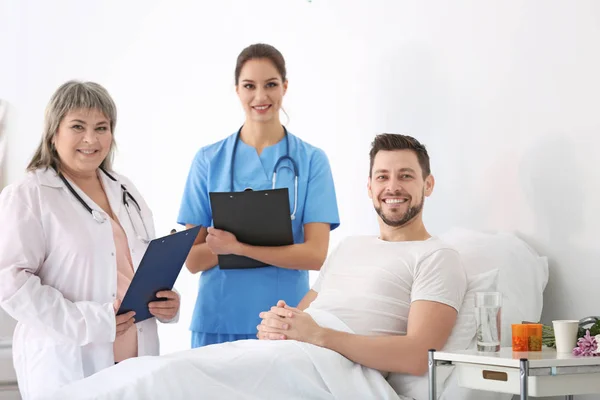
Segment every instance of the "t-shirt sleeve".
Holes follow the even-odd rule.
[[[331,231],[336,229],[340,223],[336,194],[332,173],[328,159],[324,151],[318,148],[313,155],[311,160],[310,171],[310,175],[308,180],[303,220],[303,224],[315,222],[329,223]]]
[[[212,216],[208,191],[208,184],[209,166],[204,149],[200,149],[194,158],[188,175],[182,199],[177,222],[182,225],[190,224],[207,227],[211,226]]]
[[[419,300],[434,301],[448,305],[459,311],[465,295],[467,287],[467,281],[465,272],[462,265],[459,253],[452,249],[444,248],[446,249],[439,249],[424,258],[419,264],[417,268],[411,292],[411,302]]]

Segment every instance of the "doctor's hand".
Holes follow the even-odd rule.
[[[117,311],[118,311],[121,304],[121,300],[117,299],[113,304],[113,308],[115,313],[116,325],[116,337],[118,337],[126,332],[130,328],[135,324],[134,315],[135,317],[135,312],[131,311],[120,315],[116,315]]]
[[[161,291],[156,293],[156,298],[165,298],[168,300],[158,301],[154,301],[149,303],[149,310],[152,315],[165,321],[171,320],[176,316],[180,306],[180,296],[175,292],[170,290],[168,291]]]
[[[233,234],[229,232],[211,227],[207,228],[208,234],[206,238],[206,242],[209,248],[213,253],[217,255],[222,254],[239,254],[241,244]]]
[[[280,340],[284,339],[300,341],[316,345],[321,346],[322,339],[324,328],[320,327],[309,314],[296,308],[288,306],[285,302],[279,301],[277,306],[271,307],[270,311],[263,312],[259,315],[262,319],[261,324],[257,326],[258,333],[257,337],[262,340]]]

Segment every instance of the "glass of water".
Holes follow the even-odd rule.
[[[483,352],[496,352],[500,350],[501,336],[501,318],[502,294],[498,292],[479,292],[475,294],[475,310],[476,324],[477,350]]]

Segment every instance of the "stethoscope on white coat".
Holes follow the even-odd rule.
[[[287,130],[284,125],[284,135],[286,139],[286,155],[280,157],[275,164],[273,170],[272,185],[272,189],[275,189],[277,172],[279,166],[283,161],[288,160],[290,161],[293,167],[292,171],[294,174],[294,203],[293,210],[291,214],[291,219],[295,221],[295,216],[297,208],[298,178],[299,177],[297,165],[296,163],[290,155],[289,148],[289,138]],[[233,193],[234,190],[234,178],[235,158],[237,146],[240,140],[241,126],[236,135],[233,148],[231,165],[230,180],[230,188]],[[285,168],[292,169],[285,165],[281,168]]]
[[[141,208],[139,204],[122,183],[120,184],[122,191],[122,201],[124,205],[130,221],[136,235],[137,239],[147,245],[150,241],[150,237],[146,226],[141,214]],[[62,173],[58,172],[58,175],[69,190],[74,196],[86,209],[92,216],[95,221],[101,224],[105,222],[108,219],[100,212],[91,208],[78,194],[66,179]],[[136,226],[133,221],[129,210],[130,206],[129,199],[135,205],[146,236],[142,237],[137,231]],[[117,179],[115,178],[102,168],[100,168],[105,175],[113,181],[117,183]]]

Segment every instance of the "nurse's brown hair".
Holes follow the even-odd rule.
[[[235,71],[235,85],[238,86],[241,70],[246,62],[253,59],[267,59],[271,61],[280,75],[282,82],[285,82],[287,78],[285,61],[283,55],[274,47],[268,44],[258,43],[249,46],[242,50],[237,59]]]

